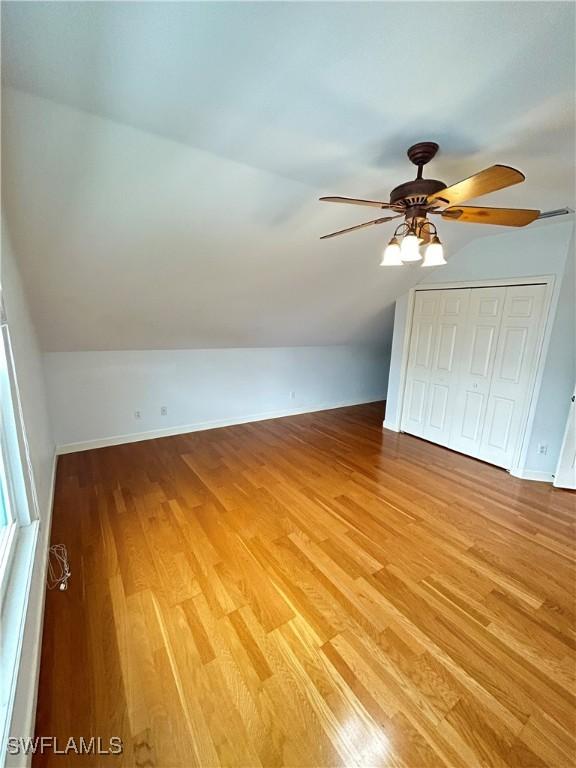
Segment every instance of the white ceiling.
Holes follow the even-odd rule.
[[[422,277],[421,268],[379,269],[379,256],[392,224],[320,243],[318,235],[373,218],[372,210],[317,203],[320,194],[387,197],[391,188],[415,175],[403,153],[416,139],[438,140],[442,149],[427,174],[451,183],[497,161],[515,166],[527,173],[526,183],[483,199],[484,204],[553,208],[574,204],[574,5],[570,3],[371,3],[60,3],[2,3],[3,141],[4,204],[12,237],[31,295],[44,349],[59,350],[294,345],[389,341],[394,299]],[[450,258],[470,239],[503,231],[499,229],[442,222],[441,233]]]

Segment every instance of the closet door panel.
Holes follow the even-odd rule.
[[[430,375],[430,386],[429,407],[426,424],[425,437],[434,442],[444,445],[449,445],[452,427],[454,399],[458,390],[460,362],[463,352],[463,343],[469,299],[470,289],[455,290],[449,289],[439,292],[436,340]]]
[[[524,365],[527,348],[528,332],[528,328],[502,327],[502,334],[503,337],[501,341],[502,349],[502,353],[499,357],[498,364],[499,370],[496,371],[496,376],[505,381],[516,384],[520,382],[521,375]]]
[[[462,353],[462,339],[469,297],[469,289],[458,290],[416,291],[413,322],[410,346],[402,430],[444,445],[448,445],[452,422],[453,402],[458,382],[459,359]]]
[[[421,369],[425,371],[429,371],[432,354],[432,347],[434,328],[433,319],[428,320],[427,318],[418,323],[416,329],[415,348],[413,365],[416,370]]]
[[[441,323],[439,329],[438,353],[436,363],[436,368],[439,375],[443,372],[447,373],[451,373],[453,369],[457,334],[457,323],[449,324]]]
[[[424,420],[428,387],[428,382],[418,379],[413,379],[409,388],[408,411],[408,418],[410,422],[424,429]]]
[[[435,429],[441,431],[445,430],[448,413],[449,395],[449,387],[443,384],[433,383],[430,390],[430,410],[428,424],[431,430]]]
[[[425,437],[427,416],[429,409],[429,389],[436,331],[436,325],[439,302],[439,297],[436,292],[417,292],[415,296],[414,310],[410,343],[405,398],[401,430],[421,437]]]
[[[531,389],[533,372],[536,365],[542,317],[546,292],[545,285],[529,285],[507,287],[500,332],[498,341],[483,433],[479,455],[484,460],[508,468],[512,465],[518,442],[522,418]]]
[[[494,352],[494,343],[497,327],[494,325],[475,325],[472,334],[472,344],[469,363],[467,373],[472,376],[476,376],[485,379],[490,376],[490,367],[492,363]]]
[[[506,293],[506,288],[471,288],[467,320],[463,337],[464,341],[457,396],[455,397],[453,428],[449,447],[473,456],[479,455],[495,357],[498,337]]]
[[[507,398],[497,396],[493,396],[490,400],[490,406],[487,412],[488,416],[485,428],[485,445],[490,449],[505,450],[510,438],[511,432],[512,421],[514,410],[514,401]]]
[[[474,443],[479,443],[481,435],[482,427],[481,417],[485,410],[485,396],[480,392],[467,391],[465,394],[460,426],[460,433],[461,437]]]

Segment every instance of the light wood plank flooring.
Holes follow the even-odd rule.
[[[69,591],[48,593],[36,733],[60,736],[120,736],[125,743],[122,757],[36,757],[35,765],[155,766],[181,768],[223,766],[326,766],[571,768],[576,765],[574,690],[574,535],[576,496],[545,484],[517,480],[498,469],[408,436],[381,430],[383,407],[374,404],[227,428],[68,455],[59,459],[52,542],[67,544],[73,572]]]

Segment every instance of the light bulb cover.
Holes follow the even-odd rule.
[[[421,266],[424,267],[432,267],[444,265],[447,263],[444,256],[442,243],[436,234],[431,240],[425,251],[424,260]]]
[[[420,239],[414,234],[410,233],[403,237],[401,248],[401,258],[403,263],[420,261],[422,258],[419,248],[420,244]]]
[[[401,251],[400,244],[397,238],[394,235],[391,239],[384,250],[380,266],[402,266],[403,264],[401,257]]]

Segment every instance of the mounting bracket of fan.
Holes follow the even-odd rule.
[[[408,148],[407,155],[412,163],[418,167],[417,179],[402,184],[393,189],[390,195],[390,204],[395,205],[401,203],[404,208],[415,206],[425,206],[428,196],[447,187],[443,181],[422,178],[422,172],[423,166],[433,159],[438,150],[439,146],[436,142],[420,142]]]
[[[436,154],[439,148],[438,144],[434,142],[419,142],[410,147],[407,151],[407,155],[412,163],[420,167],[426,164],[432,160]]]

